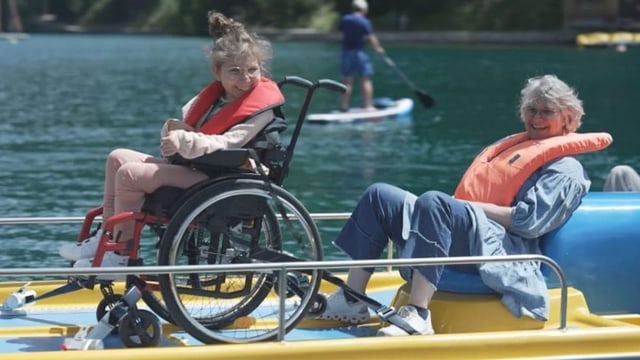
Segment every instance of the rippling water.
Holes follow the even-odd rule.
[[[600,189],[607,171],[613,164],[624,163],[640,168],[636,135],[639,129],[636,103],[640,89],[640,49],[634,48],[623,54],[607,50],[583,50],[571,47],[395,47],[387,43],[387,52],[416,85],[436,98],[437,106],[429,111],[417,103],[411,121],[344,126],[305,126],[295,152],[291,173],[284,185],[312,212],[349,212],[368,183],[380,181],[391,182],[416,192],[433,189],[451,192],[465,167],[482,146],[506,134],[522,130],[515,111],[520,88],[527,77],[553,72],[578,89],[587,113],[582,131],[611,131],[615,141],[610,149],[581,158],[592,177],[594,189]],[[36,35],[17,44],[0,41],[0,217],[45,216],[80,216],[101,201],[104,156],[113,148],[126,147],[157,154],[159,128],[166,118],[179,116],[180,106],[211,79],[204,51],[208,39],[146,36]],[[38,226],[0,226],[0,266],[66,266],[55,250],[62,242],[75,240],[78,224]],[[311,79],[337,78],[337,43],[274,43],[273,79],[278,80],[289,74]],[[413,96],[410,87],[380,60],[376,59],[376,94],[382,96]],[[320,222],[328,259],[341,256],[329,243],[341,224],[337,222]],[[337,105],[337,94],[318,90],[311,111],[324,111]],[[304,92],[294,87],[287,91],[286,115],[294,120]]]

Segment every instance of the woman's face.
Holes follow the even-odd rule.
[[[258,60],[252,56],[238,57],[237,59],[228,61],[218,68],[214,68],[214,73],[217,79],[221,82],[225,92],[225,96],[227,100],[232,100],[242,95],[256,86],[261,78],[261,72]]]
[[[529,135],[529,139],[543,139],[555,136],[566,134],[566,120],[561,111],[544,103],[527,105],[524,110],[524,121],[525,129]]]

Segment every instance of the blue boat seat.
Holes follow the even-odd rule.
[[[548,234],[541,243],[542,253],[556,261],[561,266],[570,285],[582,291],[592,312],[602,314],[627,313],[640,313],[640,287],[636,276],[640,271],[640,193],[620,192],[591,192],[585,196],[581,205],[564,226]],[[489,294],[495,292],[482,283],[479,275],[459,272],[446,267],[438,287],[440,291],[468,294]],[[549,288],[559,287],[559,282],[552,269],[543,265],[542,270]]]

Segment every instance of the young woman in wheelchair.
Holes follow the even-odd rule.
[[[208,13],[210,34],[215,38],[209,57],[215,80],[203,89],[182,108],[183,120],[168,119],[162,128],[160,144],[161,158],[129,149],[117,149],[112,151],[106,160],[103,204],[103,222],[118,213],[130,211],[140,211],[145,201],[145,196],[164,186],[186,189],[209,178],[206,173],[171,161],[172,157],[191,159],[223,149],[244,147],[262,131],[274,118],[274,109],[284,103],[284,98],[276,83],[268,78],[268,64],[271,58],[271,45],[268,41],[248,32],[242,24],[217,12]],[[59,250],[60,256],[75,262],[73,267],[90,267],[103,234],[101,230],[83,241],[63,245]],[[134,220],[114,225],[113,234],[105,234],[115,241],[128,241],[134,237]],[[106,267],[127,266],[129,254],[123,251],[116,253],[111,251],[104,254],[100,265]],[[123,276],[103,275],[99,279],[112,280]]]

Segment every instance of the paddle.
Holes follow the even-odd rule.
[[[409,86],[415,93],[417,97],[423,105],[424,107],[429,108],[433,107],[434,103],[434,99],[424,91],[417,88],[409,78],[398,68],[393,60],[386,55],[383,54],[382,56],[386,64],[390,66]]]

